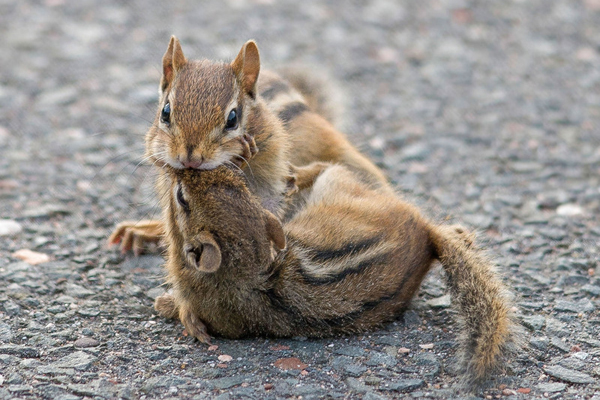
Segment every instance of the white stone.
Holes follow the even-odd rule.
[[[22,232],[22,225],[17,222],[13,220],[4,219],[0,219],[0,236],[11,236],[16,235]]]
[[[575,204],[568,203],[566,204],[560,205],[556,210],[557,214],[563,216],[574,216],[583,214],[583,210],[579,205]]]
[[[449,308],[451,305],[451,296],[448,294],[437,298],[431,299],[426,303],[432,308]]]

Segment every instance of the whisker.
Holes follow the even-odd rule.
[[[252,169],[247,159],[246,159],[240,155],[236,156],[240,158],[241,158],[245,163],[250,171],[251,174],[253,179],[255,179],[255,177],[253,173]]]
[[[226,164],[229,164],[233,166],[238,170],[245,176],[246,176],[245,172],[237,165],[231,161],[227,161]]]

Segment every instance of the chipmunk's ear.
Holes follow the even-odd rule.
[[[186,246],[185,250],[188,262],[200,271],[209,273],[216,272],[219,268],[221,264],[221,254],[219,246],[210,233],[206,232],[201,232],[196,238],[193,246]]]
[[[266,225],[267,236],[269,240],[273,243],[278,250],[283,250],[286,246],[286,238],[281,223],[278,218],[269,211],[265,210],[264,212]]]
[[[260,60],[258,47],[253,40],[250,40],[244,44],[235,60],[231,64],[232,67],[243,89],[250,97],[255,98],[256,94],[256,85],[260,69]]]
[[[168,48],[163,57],[163,75],[161,79],[161,94],[171,83],[176,73],[180,68],[188,62],[184,55],[179,40],[174,36],[172,35]]]

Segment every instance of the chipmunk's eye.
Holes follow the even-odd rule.
[[[229,114],[226,121],[225,130],[233,130],[237,128],[238,124],[238,114],[236,109],[232,109]]]
[[[176,196],[177,200],[180,205],[184,210],[184,211],[189,212],[189,203],[185,200],[181,186],[178,186]]]
[[[163,108],[161,112],[161,116],[160,118],[162,122],[168,125],[170,124],[170,116],[171,110],[169,101],[167,101]]]

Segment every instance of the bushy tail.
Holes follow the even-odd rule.
[[[457,305],[463,327],[461,363],[466,379],[466,384],[471,388],[477,387],[494,371],[498,368],[504,357],[511,353],[517,341],[518,326],[515,322],[509,293],[489,259],[479,250],[474,248],[472,235],[465,232],[462,228],[454,226],[438,226],[433,229],[432,240],[439,259],[446,273],[449,288],[453,301]]]
[[[302,95],[310,109],[324,118],[337,128],[341,130],[343,122],[344,105],[339,90],[332,82],[332,80],[319,73],[315,73],[306,69],[294,68],[289,67],[279,71],[282,77],[295,89]]]

